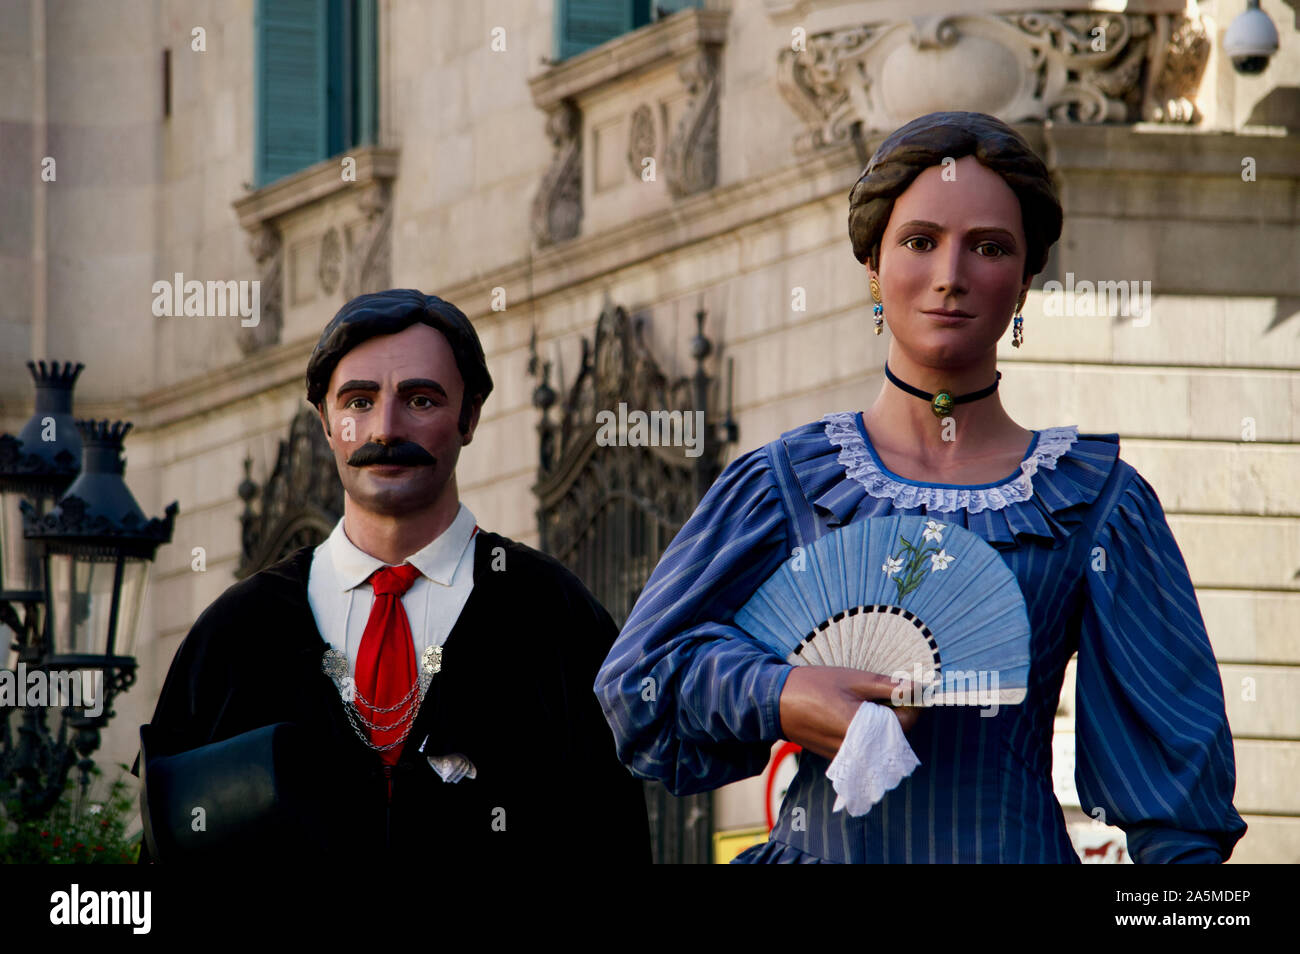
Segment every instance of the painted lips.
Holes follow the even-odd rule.
[[[946,325],[958,325],[972,320],[971,316],[947,315],[939,314],[932,312],[925,312],[926,315],[936,322]]]

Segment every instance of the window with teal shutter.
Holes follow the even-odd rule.
[[[376,0],[257,0],[255,15],[256,49],[256,182],[260,187],[357,145],[373,143],[377,137]]]
[[[651,0],[555,0],[555,36],[556,60],[563,60],[606,42],[631,30],[651,22]]]

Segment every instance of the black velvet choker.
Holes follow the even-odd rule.
[[[906,392],[930,402],[932,410],[936,417],[941,418],[948,416],[956,405],[981,399],[995,392],[1000,382],[1001,372],[996,372],[996,378],[993,384],[980,390],[954,397],[949,390],[941,390],[932,394],[908,384],[896,377],[885,362],[885,374],[892,383]]]

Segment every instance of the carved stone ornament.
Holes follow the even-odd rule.
[[[627,155],[628,165],[635,179],[640,179],[643,172],[643,160],[655,157],[656,141],[653,114],[648,104],[641,104],[632,114],[629,121],[629,141]]]
[[[391,287],[391,228],[393,215],[390,184],[385,181],[376,181],[360,190],[356,201],[364,219],[355,233],[358,237],[350,243],[347,267],[344,274],[344,297],[349,300],[357,295],[384,290]]]
[[[579,232],[583,212],[581,176],[582,151],[581,136],[581,113],[571,101],[564,100],[551,113],[547,122],[547,132],[554,150],[554,156],[534,198],[531,217],[533,233],[540,245],[547,245],[576,237]]]
[[[705,48],[697,55],[683,62],[678,72],[691,97],[666,148],[664,164],[665,182],[670,193],[679,198],[710,189],[716,184],[718,167],[719,81],[718,52],[713,48]]]
[[[342,246],[338,229],[332,226],[324,235],[321,242],[318,266],[318,276],[322,290],[327,294],[332,295],[338,287],[342,277]]]
[[[863,25],[808,36],[805,50],[783,49],[778,58],[778,88],[805,124],[794,145],[801,152],[851,141],[853,125],[860,120],[865,131],[889,131],[920,115],[937,110],[968,110],[989,113],[1009,122],[1033,120],[1086,123],[1151,121],[1192,123],[1200,120],[1192,98],[1206,65],[1210,44],[1200,16],[1169,14],[1126,14],[1089,11],[917,16],[904,22]]]
[[[1154,18],[1155,33],[1151,45],[1153,51],[1150,68],[1151,81],[1142,104],[1142,120],[1150,122],[1173,122],[1195,124],[1200,122],[1201,116],[1193,98],[1201,82],[1210,53],[1210,41],[1201,18],[1161,16]]]
[[[247,355],[269,346],[279,343],[283,321],[283,298],[284,250],[278,231],[269,226],[264,226],[249,234],[248,248],[259,269],[260,290],[259,294],[260,318],[256,325],[240,328],[236,341],[242,352]]]

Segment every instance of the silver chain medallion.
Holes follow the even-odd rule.
[[[383,752],[403,744],[410,732],[434,676],[441,671],[443,651],[442,646],[427,646],[423,653],[417,679],[403,698],[393,705],[385,707],[372,706],[356,686],[350,674],[347,658],[332,647],[327,649],[322,656],[322,670],[334,683],[340,694],[345,712],[352,727],[362,741],[374,751]],[[357,699],[374,713],[390,713],[408,707],[418,691],[418,696],[408,715],[398,716],[395,722],[387,724],[371,721],[362,714],[353,698]],[[401,726],[401,736],[387,745],[377,746],[372,742],[366,729],[383,732],[397,730]]]

